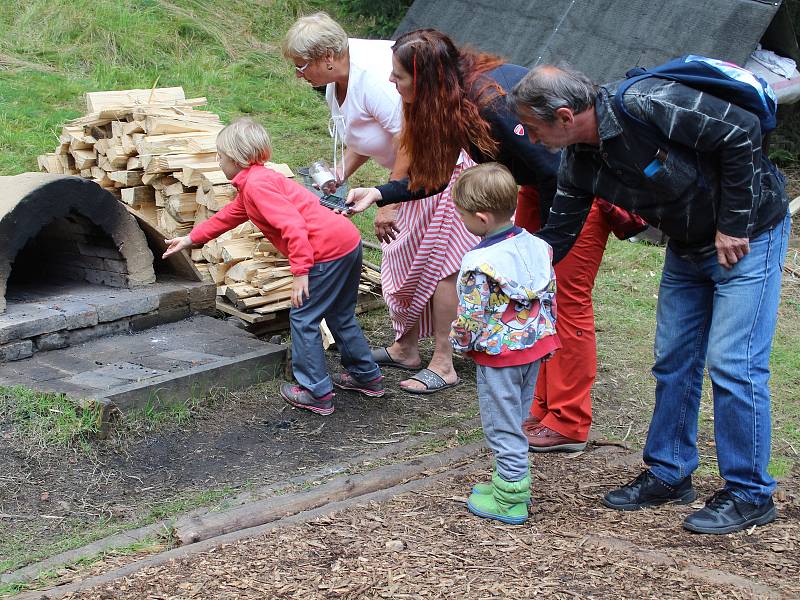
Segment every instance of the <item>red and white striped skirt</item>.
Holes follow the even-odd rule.
[[[404,202],[399,206],[397,221],[400,231],[391,243],[382,245],[383,253],[381,275],[383,295],[388,307],[393,328],[397,339],[418,325],[420,337],[430,337],[433,333],[432,297],[440,280],[460,270],[462,257],[479,242],[479,238],[467,231],[456,211],[451,196],[451,187],[462,171],[476,164],[463,151],[447,188],[440,194],[419,200]]]

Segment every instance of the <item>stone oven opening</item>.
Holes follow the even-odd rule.
[[[159,258],[164,249],[163,236],[142,223],[108,192],[93,182],[76,177],[39,173],[27,173],[12,177],[0,177],[0,362],[25,358],[35,352],[74,345],[90,339],[116,333],[139,331],[162,323],[178,321],[195,313],[213,310],[216,293],[214,284],[203,282],[187,257],[175,255],[164,261]]]
[[[73,210],[67,215],[55,219],[43,227],[35,237],[31,238],[15,257],[7,285],[7,296],[13,295],[14,286],[33,287],[40,285],[50,286],[71,282],[85,282],[113,287],[131,287],[126,261],[109,235],[86,217]]]

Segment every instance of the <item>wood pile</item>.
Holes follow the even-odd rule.
[[[216,113],[196,108],[206,104],[206,98],[186,98],[182,87],[95,92],[86,94],[87,114],[66,124],[63,128],[55,151],[38,157],[40,171],[80,176],[94,181],[124,203],[131,212],[157,229],[166,238],[187,235],[194,225],[206,220],[234,199],[236,191],[219,168],[216,158],[216,136],[224,126]],[[292,279],[288,262],[250,221],[191,251],[191,257],[199,271],[217,285],[217,308],[253,324],[275,319],[276,313],[289,309]],[[363,294],[379,295],[380,275],[371,266],[364,269],[359,289]],[[288,177],[294,176],[286,164],[265,164]]]

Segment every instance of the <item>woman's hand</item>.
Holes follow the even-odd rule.
[[[377,188],[371,188],[354,188],[350,190],[346,199],[346,203],[349,207],[348,213],[353,214],[362,212],[368,208],[383,197]],[[336,211],[340,213],[345,211]]]
[[[166,258],[171,255],[182,250],[189,248],[193,245],[193,243],[189,235],[181,237],[163,240],[168,244],[167,250],[163,253],[162,258]]]
[[[378,240],[384,243],[389,243],[395,239],[400,230],[397,225],[397,212],[396,205],[387,205],[377,209],[374,220],[375,234]]]
[[[303,304],[305,299],[310,298],[308,283],[308,275],[294,276],[292,286],[291,301],[293,308],[300,308]]]

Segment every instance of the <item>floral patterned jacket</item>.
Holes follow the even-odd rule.
[[[450,337],[454,350],[462,353],[469,352],[477,362],[487,364],[480,355],[497,356],[514,352],[515,356],[499,365],[523,364],[540,358],[558,347],[556,334],[555,275],[552,266],[552,251],[548,244],[520,228],[515,227],[484,239],[478,246],[464,256],[457,284],[459,302],[456,320],[452,324]],[[547,343],[537,347],[538,342],[547,339]]]

